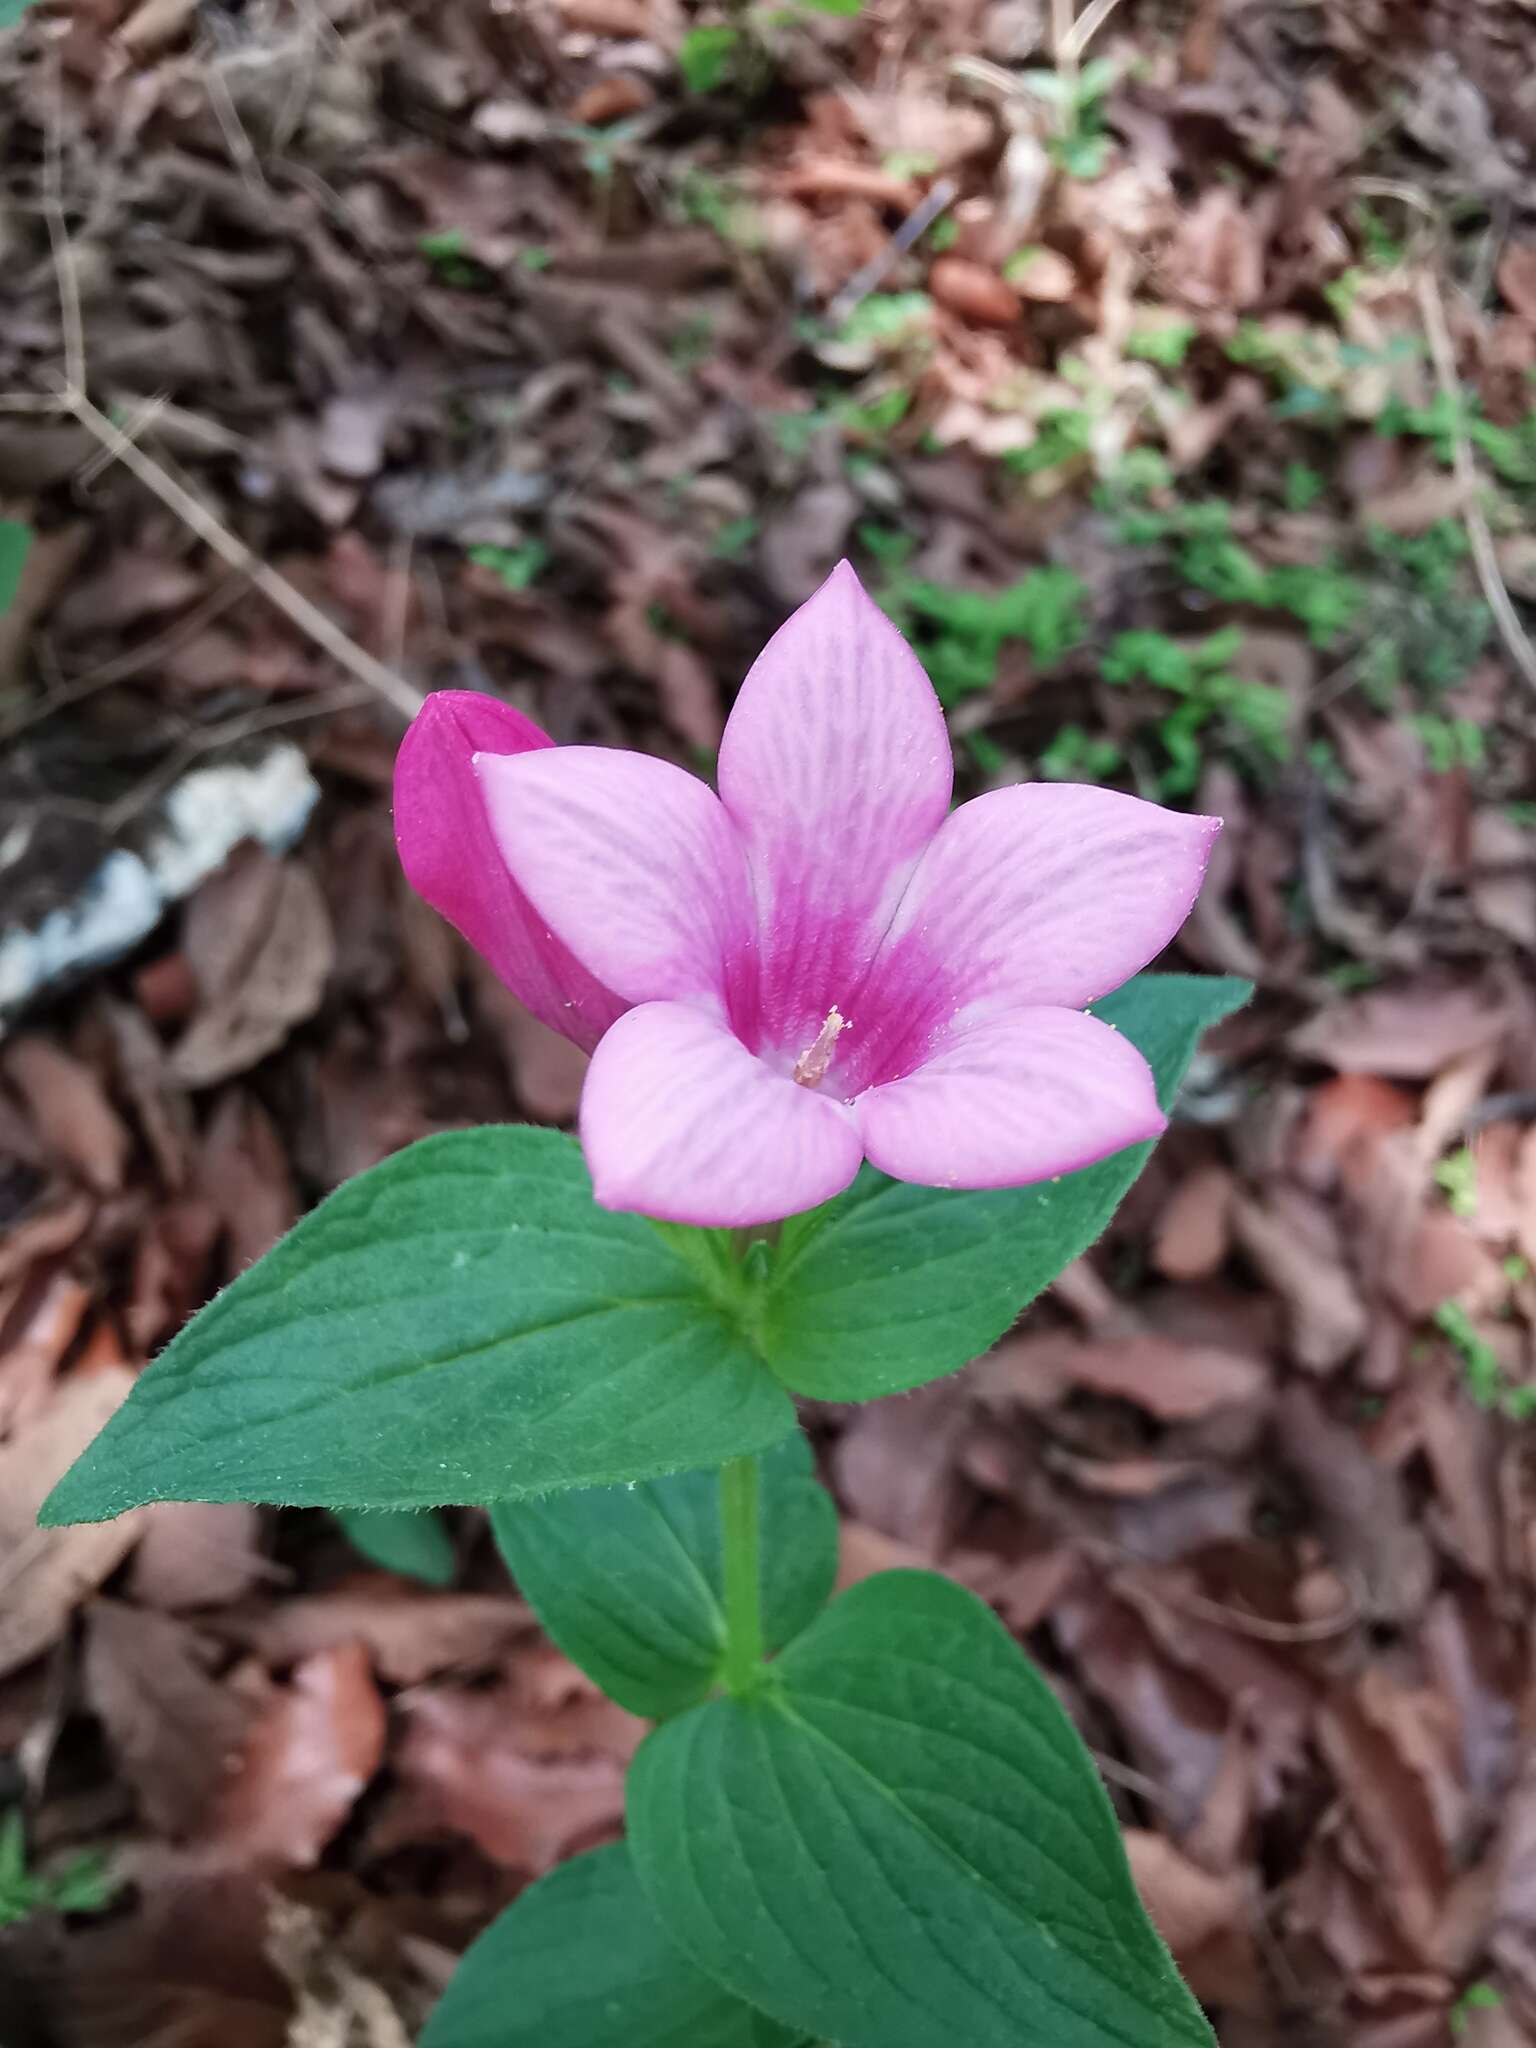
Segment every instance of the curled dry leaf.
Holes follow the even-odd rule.
[[[966,1399],[954,1382],[941,1380],[916,1392],[860,1407],[839,1439],[833,1455],[832,1467],[838,1496],[860,1523],[900,1542],[929,1561],[941,1554],[955,1530],[959,1512],[957,1449],[968,1424]]]
[[[334,957],[334,937],[322,895],[309,869],[251,846],[241,849],[197,891],[188,910],[183,944],[202,996],[199,1011],[171,1055],[172,1074],[186,1087],[202,1088],[243,1072],[282,1043],[295,1025],[312,1016],[319,1006]]]
[[[25,1102],[46,1147],[94,1191],[104,1194],[120,1189],[133,1143],[128,1129],[109,1100],[100,1080],[91,1068],[39,1034],[25,1034],[12,1039],[0,1055],[0,1069]]]
[[[1363,1344],[1369,1325],[1367,1310],[1341,1256],[1335,1224],[1329,1213],[1298,1190],[1276,1187],[1267,1202],[1244,1196],[1234,1206],[1235,1232],[1246,1253],[1288,1305],[1291,1349],[1298,1363],[1314,1373],[1333,1373]]]
[[[261,1549],[262,1510],[246,1503],[163,1502],[143,1509],[142,1534],[129,1571],[128,1591],[141,1606],[172,1612],[225,1605],[241,1598],[275,1573]]]
[[[1189,1280],[1211,1277],[1223,1265],[1231,1242],[1231,1212],[1237,1184],[1229,1168],[1213,1163],[1188,1174],[1165,1203],[1158,1218],[1153,1237],[1152,1258],[1158,1270],[1170,1279]]]
[[[936,258],[929,272],[929,287],[934,300],[972,325],[1010,327],[1021,318],[1023,307],[1020,293],[995,270],[966,258],[946,254]]]
[[[226,1267],[232,1276],[255,1262],[298,1220],[299,1203],[285,1149],[269,1116],[253,1096],[238,1088],[221,1095],[199,1145],[196,1174],[199,1190],[218,1215],[227,1236]]]
[[[1420,1081],[1437,1073],[1458,1056],[1499,1044],[1510,1024],[1507,1007],[1492,990],[1469,987],[1404,983],[1369,991],[1329,1006],[1291,1034],[1289,1046],[1298,1057],[1317,1060],[1341,1071]]]
[[[315,1863],[384,1759],[386,1708],[374,1682],[366,1647],[353,1641],[305,1658],[295,1669],[287,1686],[277,1689],[255,1719],[206,1837],[225,1859],[246,1867],[306,1868]]]
[[[393,1763],[400,1790],[394,1805],[380,1820],[375,1847],[410,1840],[423,1832],[467,1835],[492,1861],[534,1877],[574,1851],[613,1834],[622,1822],[624,1763],[644,1731],[642,1723],[620,1715],[630,1730],[623,1750],[581,1755],[538,1755],[516,1693],[441,1690],[419,1693],[404,1703],[405,1731]]]
[[[41,1529],[36,1515],[49,1491],[126,1398],[135,1376],[125,1365],[108,1363],[86,1373],[75,1372],[63,1379],[42,1414],[0,1446],[0,1677],[20,1667],[55,1642],[77,1604],[107,1579],[137,1539],[141,1522],[134,1512],[110,1522]]]
[[[1262,1409],[1270,1397],[1270,1378],[1263,1364],[1251,1356],[1137,1331],[1085,1340],[1065,1334],[1024,1335],[1007,1341],[975,1368],[974,1387],[985,1401],[1014,1400],[1034,1410],[1055,1406],[1073,1389],[1131,1402],[1164,1423],[1196,1420],[1230,1408]]]

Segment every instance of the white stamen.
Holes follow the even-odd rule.
[[[814,1042],[800,1054],[791,1076],[796,1083],[809,1088],[815,1088],[825,1075],[833,1057],[837,1039],[849,1023],[833,1005]]]

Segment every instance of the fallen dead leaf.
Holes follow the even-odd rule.
[[[218,1647],[185,1623],[113,1600],[97,1599],[89,1611],[82,1679],[88,1704],[101,1723],[120,1771],[134,1790],[142,1814],[152,1827],[176,1840],[194,1833],[208,1820],[226,1782],[229,1763],[246,1736],[254,1705],[236,1689],[211,1675]]]
[[[195,1181],[204,1198],[218,1214],[227,1236],[226,1265],[231,1276],[254,1264],[298,1220],[299,1204],[287,1155],[271,1119],[254,1097],[237,1088],[222,1094],[204,1132],[198,1150]]]
[[[1335,1421],[1309,1386],[1294,1381],[1283,1393],[1276,1413],[1279,1455],[1302,1486],[1329,1556],[1343,1572],[1362,1614],[1405,1624],[1423,1612],[1433,1586],[1434,1568],[1428,1541],[1411,1516],[1401,1474],[1372,1457],[1356,1432]]]
[[[929,289],[935,301],[972,325],[1006,327],[1016,324],[1023,312],[1021,294],[996,271],[966,258],[947,254],[936,258],[929,272]]]
[[[42,1529],[35,1520],[46,1495],[126,1398],[136,1376],[120,1362],[65,1376],[42,1414],[0,1446],[0,1677],[20,1667],[55,1642],[78,1602],[107,1579],[137,1539],[141,1519],[133,1512],[112,1521]]]
[[[1290,1035],[1289,1046],[1298,1057],[1317,1060],[1343,1071],[1410,1080],[1428,1079],[1458,1056],[1500,1043],[1508,1029],[1507,1005],[1487,989],[1408,983],[1368,991],[1327,1007]]]
[[[365,1643],[380,1676],[394,1685],[412,1686],[440,1673],[488,1671],[498,1668],[510,1646],[529,1636],[535,1625],[525,1604],[508,1596],[425,1592],[384,1573],[359,1574],[344,1587],[243,1611],[235,1610],[210,1617],[210,1627],[253,1650],[265,1663],[283,1665],[350,1643]]]
[[[297,1665],[287,1686],[277,1690],[255,1719],[205,1838],[221,1855],[242,1867],[307,1868],[315,1863],[384,1759],[387,1710],[372,1677],[367,1648],[355,1641],[310,1655]]]
[[[1075,1389],[1132,1403],[1159,1420],[1172,1423],[1201,1419],[1225,1408],[1263,1409],[1270,1397],[1270,1376],[1261,1362],[1247,1355],[1135,1331],[1088,1340],[1063,1333],[1009,1338],[975,1368],[971,1387],[985,1402],[1016,1401],[1033,1410],[1049,1409]]]
[[[0,1054],[0,1070],[26,1103],[46,1146],[96,1192],[104,1194],[120,1189],[133,1142],[128,1129],[108,1099],[101,1082],[92,1069],[40,1034],[25,1034],[12,1039]]]
[[[894,1539],[930,1560],[940,1555],[954,1531],[959,1509],[957,1446],[967,1426],[966,1403],[953,1382],[939,1381],[919,1391],[860,1407],[841,1436],[833,1453],[832,1470],[839,1498],[860,1523]]]
[[[129,1571],[128,1591],[138,1605],[173,1613],[234,1603],[275,1573],[261,1549],[262,1510],[246,1503],[164,1502],[143,1509],[141,1537]]]
[[[1300,1364],[1316,1374],[1336,1371],[1364,1340],[1369,1326],[1367,1312],[1354,1281],[1342,1261],[1334,1224],[1330,1214],[1300,1191],[1281,1186],[1274,1188],[1267,1203],[1242,1195],[1234,1205],[1235,1232],[1247,1254],[1288,1305],[1292,1352]]]
[[[1511,239],[1503,247],[1497,267],[1497,283],[1505,302],[1526,320],[1536,322],[1536,244]]]
[[[403,1704],[405,1731],[393,1761],[399,1792],[392,1809],[379,1818],[376,1847],[442,1831],[468,1836],[493,1861],[535,1877],[578,1848],[613,1834],[622,1822],[625,1753],[542,1756],[532,1753],[515,1694],[442,1689],[418,1693]],[[631,1749],[643,1733],[643,1724],[623,1716],[632,1731]]]
[[[1251,2008],[1260,2002],[1261,1982],[1251,1928],[1254,1907],[1248,1875],[1238,1870],[1217,1875],[1201,1868],[1164,1836],[1142,1828],[1127,1828],[1122,1838],[1141,1900],[1196,1996],[1209,2005]]]
[[[241,849],[192,897],[182,943],[202,995],[199,1011],[171,1054],[171,1071],[184,1087],[201,1088],[242,1073],[282,1043],[294,1026],[313,1015],[319,1006],[334,957],[334,937],[321,892],[307,868],[250,846]]]
[[[1215,1163],[1185,1176],[1164,1205],[1155,1227],[1152,1245],[1153,1264],[1169,1279],[1191,1280],[1210,1277],[1223,1265],[1231,1242],[1231,1213],[1236,1184],[1230,1169]]]

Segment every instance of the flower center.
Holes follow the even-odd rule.
[[[799,1056],[793,1069],[792,1078],[797,1084],[810,1088],[817,1087],[825,1075],[833,1057],[837,1039],[848,1024],[835,1005],[830,1010],[815,1040]]]

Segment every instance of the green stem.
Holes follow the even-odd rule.
[[[754,1689],[762,1668],[763,1652],[760,1581],[759,1476],[756,1457],[742,1457],[726,1463],[719,1473],[723,1546],[723,1586],[726,1633],[721,1673],[727,1690],[738,1697]]]

